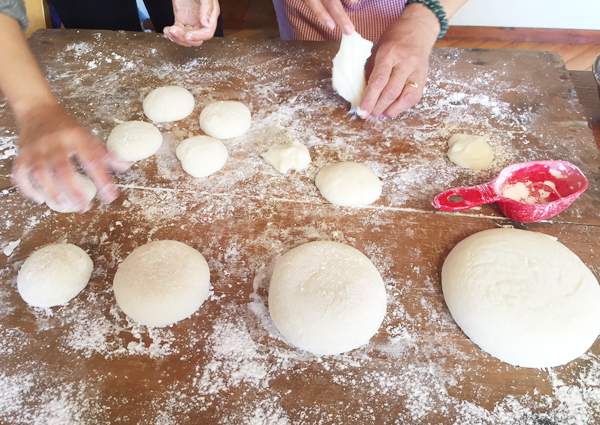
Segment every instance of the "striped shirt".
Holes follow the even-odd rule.
[[[340,40],[342,31],[337,26],[335,30],[331,30],[321,23],[304,0],[273,0],[278,22],[281,39],[286,40],[310,40],[314,41],[331,40]],[[356,29],[363,37],[376,42],[391,23],[395,22],[405,8],[406,0],[340,0]]]

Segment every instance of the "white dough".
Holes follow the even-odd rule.
[[[461,134],[454,134],[448,142],[449,149],[447,153],[449,159],[454,163],[461,167],[476,170],[482,170],[490,167],[494,157],[492,148],[488,143],[488,138],[484,136]]]
[[[192,93],[183,87],[175,86],[163,86],[152,90],[146,96],[143,101],[143,110],[145,115],[154,122],[161,123],[177,121],[183,119],[192,113],[195,105],[195,101]]]
[[[291,170],[301,171],[307,168],[311,161],[310,153],[306,146],[298,142],[293,141],[284,144],[280,144],[272,146],[265,152],[261,156],[278,171],[283,174],[285,174]]]
[[[576,255],[554,238],[541,233],[506,228],[482,231],[462,240],[448,255],[442,269],[442,287],[445,300],[454,319],[466,335],[483,350],[505,362],[518,366],[540,368],[562,365],[584,354],[594,342],[600,331],[600,287],[594,275]]]
[[[153,124],[141,121],[128,121],[117,125],[111,132],[107,140],[107,149],[115,155],[118,159],[128,162],[133,162],[147,158],[157,152],[161,145],[163,140],[162,134]]]
[[[268,298],[270,315],[274,323],[288,343],[317,355],[326,355],[342,353],[359,347],[367,343],[377,332],[384,318],[386,310],[386,292],[382,278],[373,264],[364,254],[352,247],[341,243],[326,241],[305,243],[289,251],[276,262],[271,279]]]
[[[362,100],[364,90],[366,85],[365,74],[365,64],[370,56],[373,45],[371,41],[362,38],[360,34],[356,32],[349,35],[342,35],[340,48],[333,60],[332,79],[332,84],[335,91],[343,98],[351,104],[351,111],[359,113],[357,108]]]
[[[95,196],[97,191],[95,185],[92,180],[87,177],[80,174],[77,174],[75,178],[83,193],[87,204],[89,205]],[[46,200],[46,205],[51,209],[58,212],[63,213],[70,213],[79,211],[78,207],[70,201],[62,198],[59,202],[55,202],[51,200]]]
[[[186,139],[179,144],[176,149],[176,156],[180,161],[184,170],[189,174],[198,178],[205,177],[218,171],[225,165],[228,157],[228,151],[224,144],[219,140],[206,136],[201,135]]]
[[[376,201],[382,193],[382,183],[378,177],[364,164],[353,162],[339,162],[324,166],[317,175],[315,179],[315,184],[323,196],[330,202],[337,205],[354,207],[368,205]]]
[[[30,255],[20,268],[17,279],[17,286],[19,293],[25,302],[31,306],[45,308],[65,304],[77,295],[88,284],[93,268],[93,262],[87,253],[76,245],[65,243],[58,243],[44,246]]]
[[[210,104],[203,109],[199,118],[199,123],[202,130],[208,135],[220,139],[228,139],[240,136],[247,132],[251,125],[251,112],[245,104],[237,101],[218,101]]]
[[[190,316],[201,306],[208,296],[210,284],[210,274],[208,265],[202,254],[181,242],[170,240],[152,241],[137,248],[120,264],[114,277],[113,288],[117,304],[128,317],[139,324],[158,327],[167,326]]]

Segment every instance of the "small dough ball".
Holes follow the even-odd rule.
[[[183,87],[175,86],[163,86],[150,91],[143,100],[143,110],[145,115],[154,122],[159,123],[163,123],[177,121],[183,119],[192,113],[195,105],[195,101],[191,92]]]
[[[199,123],[202,130],[208,135],[220,139],[229,139],[243,135],[250,128],[251,122],[251,112],[245,104],[237,101],[218,101],[210,104],[203,109],[199,118]]]
[[[386,292],[382,278],[373,264],[364,254],[352,247],[341,243],[326,241],[305,243],[289,251],[276,262],[271,279],[268,298],[270,315],[275,325],[289,344],[318,355],[337,354],[352,350],[368,343],[371,337],[376,334],[384,318],[386,310]]]
[[[491,147],[488,143],[488,137],[482,136],[463,134],[454,134],[448,142],[449,149],[447,153],[448,157],[452,162],[461,167],[476,170],[481,170],[489,168],[493,161],[494,155]]]
[[[117,125],[111,132],[107,140],[107,149],[115,155],[118,159],[128,162],[133,162],[147,158],[156,153],[162,144],[163,138],[161,133],[153,124],[141,121],[128,121]]]
[[[201,253],[183,243],[171,240],[162,240],[148,243],[133,250],[119,266],[113,281],[113,289],[117,303],[126,315],[134,321],[143,325],[159,327],[167,326],[190,316],[202,305],[209,295],[210,279],[209,267]]]
[[[332,203],[337,205],[354,207],[367,205],[371,204],[377,200],[381,194],[382,190],[382,183],[378,177],[364,164],[353,162],[339,162],[327,165],[320,170],[315,179],[315,184],[325,199]]]
[[[176,156],[180,161],[185,172],[197,178],[205,177],[218,171],[225,165],[228,157],[228,151],[224,144],[219,140],[206,136],[201,135],[186,139],[179,144],[176,149]]]
[[[65,243],[58,243],[45,246],[37,250],[29,256],[20,268],[17,278],[17,285],[18,291],[23,300],[31,306],[45,308],[65,304],[77,295],[89,282],[93,268],[93,262],[87,253],[76,245]]]
[[[87,177],[80,174],[77,174],[75,178],[83,193],[88,206],[91,202],[95,196],[97,191],[95,185],[92,180]],[[79,211],[78,207],[70,201],[65,199],[62,199],[57,203],[51,200],[46,200],[46,205],[51,209],[57,212],[64,213],[70,213]]]
[[[480,232],[468,237],[455,246],[446,259],[442,269],[442,286],[444,297],[453,318],[466,335],[483,350],[501,360],[516,366],[539,368],[553,367],[565,364],[585,353],[595,341],[600,331],[600,287],[594,275],[576,255],[554,238],[541,233],[512,229],[493,229]]]
[[[307,168],[311,161],[310,153],[306,145],[293,141],[283,144],[275,145],[271,147],[265,152],[261,156],[280,173],[285,174],[291,170],[301,171]]]

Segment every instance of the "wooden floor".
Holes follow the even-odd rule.
[[[566,63],[567,69],[572,70],[591,70],[592,64],[596,57],[600,55],[600,44],[570,44],[548,43],[521,42],[499,41],[486,41],[475,39],[446,39],[438,42],[436,46],[443,47],[484,48],[491,49],[513,49],[543,51],[548,51],[558,53]]]

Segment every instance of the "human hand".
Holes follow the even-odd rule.
[[[417,104],[422,96],[429,66],[429,57],[439,31],[439,23],[433,12],[418,3],[408,6],[401,18],[394,24],[390,26],[377,45],[367,65],[367,85],[360,107],[360,114],[362,118],[373,117],[377,118],[382,117],[393,118]]]
[[[77,173],[73,159],[77,161],[95,184],[102,202],[111,203],[118,195],[118,191],[111,178],[110,171],[124,171],[129,165],[115,159],[106,149],[104,143],[79,124],[57,103],[41,105],[17,117],[19,129],[19,153],[13,164],[12,177],[14,182],[26,196],[39,203],[49,200],[59,205],[65,204],[74,205],[82,212],[89,208],[83,189],[76,178]]]
[[[177,44],[188,47],[199,46],[204,42],[212,38],[216,30],[218,18],[220,12],[218,0],[173,0],[173,6],[175,22],[172,26],[165,27],[163,31],[164,35],[171,41]]]
[[[343,6],[340,0],[306,0],[306,2],[309,7],[317,16],[320,21],[327,27],[332,30],[339,26],[344,34],[349,35],[355,31],[354,26]]]

